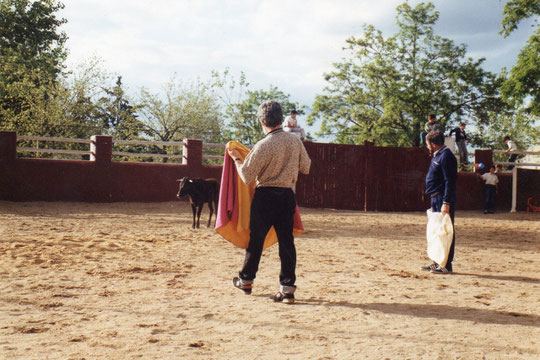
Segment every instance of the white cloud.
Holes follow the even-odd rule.
[[[70,38],[67,45],[71,52],[69,62],[73,65],[94,54],[104,59],[106,69],[123,76],[125,83],[134,89],[144,86],[156,90],[176,73],[180,79],[208,78],[211,70],[222,70],[229,66],[234,75],[243,70],[255,88],[267,88],[271,84],[290,94],[294,100],[310,105],[315,94],[321,93],[325,84],[321,74],[332,70],[332,63],[340,60],[345,54],[342,50],[346,37],[361,35],[363,23],[372,24],[387,36],[395,32],[395,9],[403,0],[378,1],[366,0],[313,0],[309,1],[293,0],[152,0],[78,0],[67,2],[63,15],[68,21],[64,29]],[[440,35],[454,39],[456,43],[469,43],[469,56],[487,58],[486,63],[496,69],[514,62],[517,50],[524,44],[524,37],[503,40],[497,33],[503,3],[487,0],[456,0],[452,1],[434,0],[436,8],[441,14],[437,28]],[[420,1],[408,1],[413,6]],[[474,17],[481,12],[482,18]]]

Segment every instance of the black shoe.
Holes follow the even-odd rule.
[[[291,293],[286,294],[281,292],[282,291],[278,291],[275,295],[271,296],[270,299],[276,302],[281,302],[289,304],[294,304],[295,300],[294,294],[289,294]]]
[[[434,263],[433,264],[424,266],[421,267],[422,270],[426,270],[430,271],[431,270],[435,270],[438,266],[438,264]]]
[[[248,295],[251,294],[252,290],[252,283],[246,283],[241,279],[238,277],[234,277],[232,281],[233,281],[233,285],[237,288],[241,290],[246,294]]]
[[[451,274],[452,272],[451,266],[450,268],[449,268],[438,266],[436,269],[430,270],[430,273],[437,274]]]
[[[484,210],[484,214],[488,214],[488,211],[486,210]]]

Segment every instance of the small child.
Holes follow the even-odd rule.
[[[497,175],[495,174],[495,170],[496,170],[495,166],[491,166],[489,173],[484,173],[486,174],[481,175],[477,173],[480,178],[486,182],[485,191],[484,214],[494,213],[495,205],[495,198],[497,191],[497,186],[499,182]]]

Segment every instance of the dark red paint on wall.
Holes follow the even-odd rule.
[[[94,161],[55,160],[15,158],[16,135],[11,132],[0,132],[0,200],[19,201],[145,202],[175,201],[178,188],[176,180],[185,176],[220,179],[222,167],[202,165],[202,141],[190,140],[186,143],[188,156],[184,164],[117,162],[99,158],[99,153],[110,157],[111,151],[97,148]],[[312,160],[310,175],[300,175],[296,189],[297,200],[300,206],[373,211],[424,211],[430,206],[424,195],[424,181],[430,160],[428,152],[424,148],[376,147],[367,143],[362,146],[305,142],[305,146]],[[481,210],[483,206],[483,195],[484,183],[473,173],[459,173],[457,187],[457,210]],[[523,176],[518,176],[518,184],[523,191],[518,192],[518,210],[525,210],[528,193],[537,196],[540,171],[523,171]],[[497,205],[498,211],[509,211],[511,206],[512,173],[501,173]],[[111,146],[111,141],[98,141],[96,145]]]

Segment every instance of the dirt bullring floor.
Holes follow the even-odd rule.
[[[279,262],[276,245],[265,251],[252,296],[248,296],[233,288],[230,281],[243,262],[243,250],[235,248],[210,229],[191,230],[191,210],[187,202],[90,204],[84,203],[22,203],[0,202],[0,359],[394,359],[540,359],[540,214],[522,213],[485,215],[479,212],[457,212],[456,217],[457,241],[453,275],[433,275],[418,269],[429,262],[425,253],[425,213],[378,213],[300,208],[307,232],[296,239],[298,258],[297,303],[293,305],[274,303],[267,299],[278,289]],[[206,208],[202,216],[205,224],[208,214]]]

